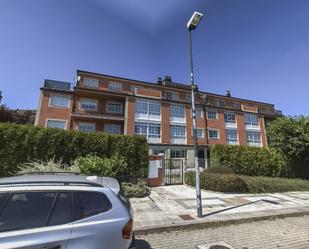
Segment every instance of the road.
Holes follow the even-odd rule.
[[[137,249],[147,249],[151,248],[158,249],[194,249],[198,245],[213,242],[224,241],[234,249],[302,249],[309,249],[309,216],[303,216],[301,217],[292,217],[288,218],[248,223],[226,226],[222,227],[192,230],[183,230],[166,233],[165,232],[161,233],[137,236]]]

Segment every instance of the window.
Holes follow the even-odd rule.
[[[98,81],[97,79],[85,78],[83,80],[83,85],[84,87],[93,88],[98,88]]]
[[[230,128],[235,128],[237,127],[235,114],[233,113],[225,113],[224,116],[225,123],[225,127]]]
[[[185,95],[185,102],[187,103],[191,103],[192,102],[192,98],[191,95]]]
[[[79,123],[78,126],[78,130],[86,132],[94,132],[96,129],[96,125],[92,123]]]
[[[66,127],[66,121],[54,120],[47,120],[47,122],[46,127],[50,128],[54,128],[65,129]]]
[[[184,106],[178,105],[170,105],[170,116],[175,117],[184,118],[185,116],[185,110]]]
[[[246,132],[247,136],[247,141],[250,146],[261,146],[260,132],[250,131],[248,131]]]
[[[135,125],[135,134],[145,135],[148,140],[148,142],[151,142],[156,143],[161,141],[161,125],[157,123],[146,123],[136,122]]]
[[[61,107],[68,108],[69,104],[69,98],[68,96],[56,95],[51,95],[50,104],[50,106],[55,107]]]
[[[209,139],[219,139],[219,131],[214,129],[209,129],[208,131],[208,135]]]
[[[117,92],[121,92],[122,90],[122,83],[116,82],[109,82],[108,86],[108,90],[110,91]]]
[[[121,126],[118,124],[105,124],[104,127],[104,132],[112,134],[121,134]]]
[[[108,102],[107,105],[107,112],[110,113],[122,114],[123,110],[122,109],[122,103],[116,102]]]
[[[70,219],[70,210],[65,208],[68,207],[68,201],[67,194],[63,193],[58,194],[57,192],[15,192],[10,195],[7,203],[2,212],[0,219],[0,232],[7,231],[33,228],[46,226],[48,221],[50,225],[67,223]],[[51,213],[52,209],[54,203],[56,203],[53,213]],[[58,210],[63,207],[65,209]]]
[[[53,212],[49,220],[48,225],[56,225],[65,224],[71,221],[71,211],[70,204],[69,193],[67,192],[65,193],[59,193],[54,208]]]
[[[259,128],[258,115],[253,114],[249,113],[244,113],[245,127],[248,128]]]
[[[165,151],[164,150],[158,149],[153,149],[152,154],[153,155],[163,155],[164,157]]]
[[[200,128],[197,128],[196,130],[196,134],[197,138],[204,138],[204,129]]]
[[[137,86],[132,85],[130,88],[131,89],[131,93],[135,94],[137,89],[143,89],[143,87]]]
[[[149,115],[161,116],[159,115],[161,114],[160,111],[161,107],[160,104],[152,102],[149,102],[148,109],[149,107]]]
[[[170,150],[170,158],[172,159],[187,158],[187,151],[185,150]]]
[[[210,119],[217,119],[217,115],[218,115],[217,111],[212,110],[208,110],[207,113],[207,118]]]
[[[236,123],[235,114],[231,113],[225,113],[224,115],[224,119],[226,123]]]
[[[81,209],[82,215],[83,219],[84,218],[105,212],[111,209],[111,204],[107,197],[102,193],[88,192],[78,192],[78,197]]]
[[[196,118],[203,118],[204,114],[204,112],[202,108],[196,108]]]
[[[80,99],[80,108],[82,109],[96,111],[97,109],[97,102],[96,100]]]
[[[186,139],[186,128],[185,126],[177,125],[171,125],[170,128],[170,138],[173,139]]]
[[[227,129],[226,132],[226,138],[227,144],[238,144],[238,135],[237,130],[233,130]]]
[[[178,98],[178,93],[167,91],[166,94],[166,98],[167,100],[176,101],[180,98]]]
[[[161,106],[160,102],[152,101],[141,99],[137,99],[136,102],[135,118],[138,119],[161,120]]]

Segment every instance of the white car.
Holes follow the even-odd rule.
[[[120,194],[120,186],[117,180],[106,177],[67,175],[29,175],[5,178],[0,179],[0,249],[7,249],[128,249],[135,248],[133,229],[133,216],[130,202]]]

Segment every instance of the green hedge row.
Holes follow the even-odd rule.
[[[70,165],[76,158],[91,154],[102,158],[111,157],[114,155],[119,155],[125,158],[127,164],[126,175],[134,177],[143,177],[147,174],[148,168],[148,147],[146,139],[141,136],[111,135],[102,133],[87,133],[76,131],[67,131],[59,129],[45,128],[41,128],[25,125],[19,125],[7,123],[0,123],[0,176],[6,176],[11,175],[18,171],[18,165],[22,163],[38,160],[45,161],[51,160],[58,161],[62,161],[62,163]]]
[[[217,174],[202,172],[201,175],[201,189],[223,192],[248,193],[272,193],[277,192],[300,191],[309,191],[309,181],[300,179],[281,178],[275,177],[264,177],[242,176],[230,174]],[[195,172],[186,173],[185,180],[186,178],[186,184],[195,187]]]
[[[286,158],[281,151],[274,148],[264,147],[256,147],[233,145],[216,145],[211,148],[211,165],[216,166],[222,166],[231,168],[235,173],[240,175],[257,176],[273,176],[271,177],[280,176],[289,176],[289,171]]]

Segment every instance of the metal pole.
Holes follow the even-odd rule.
[[[196,198],[197,216],[202,219],[202,204],[201,197],[200,180],[200,176],[198,160],[198,148],[196,132],[196,118],[195,97],[195,91],[196,89],[194,81],[193,65],[192,44],[192,35],[191,30],[189,30],[190,36],[190,67],[191,71],[190,75],[191,83],[192,106],[192,119],[193,133],[194,153],[194,163],[196,174]]]

